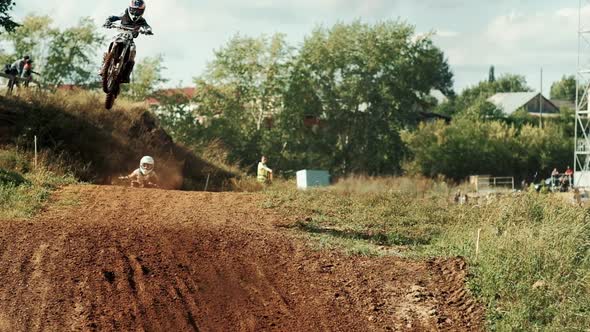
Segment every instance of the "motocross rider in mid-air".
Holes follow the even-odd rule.
[[[137,29],[136,30],[133,35],[135,39],[139,35],[139,31],[142,30],[149,35],[153,34],[151,28],[143,17],[146,6],[144,0],[131,0],[129,7],[125,11],[124,13],[118,16],[112,16],[107,19],[104,25],[107,28],[111,28],[114,22],[120,21],[121,26]],[[129,83],[131,74],[135,65],[136,47],[133,42],[131,46],[129,60],[123,70],[121,83]],[[104,73],[104,60],[103,62],[103,67],[100,73],[101,77]],[[106,53],[105,58],[106,60]]]
[[[127,176],[119,178],[122,179],[127,179],[131,180],[132,186],[137,187],[159,187],[159,178],[154,169],[155,165],[154,159],[150,156],[144,156],[140,161],[140,167]]]

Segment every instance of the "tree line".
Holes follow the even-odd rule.
[[[531,91],[523,76],[505,75],[496,78],[493,67],[487,79],[457,94],[453,91],[453,74],[444,53],[434,44],[430,34],[417,34],[413,26],[400,20],[368,24],[358,21],[317,28],[310,32],[299,46],[290,45],[283,34],[255,37],[236,35],[215,51],[205,71],[194,79],[195,96],[162,94],[164,60],[162,56],[144,58],[136,67],[132,82],[124,91],[128,98],[143,101],[152,96],[161,102],[156,114],[175,139],[198,151],[205,152],[213,145],[222,147],[229,162],[251,169],[262,154],[267,155],[274,167],[286,173],[304,168],[328,169],[334,174],[395,175],[405,173],[419,173],[431,176],[443,175],[458,180],[470,174],[516,175],[524,177],[531,173],[568,165],[573,146],[573,110],[564,109],[558,117],[548,119],[541,129],[538,120],[523,111],[508,116],[486,100],[495,93]],[[91,19],[83,18],[75,26],[61,30],[54,27],[51,18],[44,16],[30,16],[0,38],[12,45],[13,52],[0,54],[0,59],[12,59],[23,54],[31,54],[43,74],[42,80],[52,85],[69,84],[93,86],[106,39]],[[575,100],[575,78],[565,77],[551,87],[552,98]],[[425,111],[451,117],[451,121],[425,122]],[[440,104],[430,95],[433,90],[441,91],[450,100]]]
[[[496,77],[492,70],[489,77],[457,94],[453,90],[453,76],[443,52],[434,45],[430,35],[417,35],[413,27],[403,21],[390,21],[371,25],[358,22],[318,28],[311,32],[299,47],[290,46],[283,35],[252,37],[237,35],[216,51],[205,73],[195,79],[196,94],[192,100],[186,99],[182,106],[164,102],[159,116],[174,135],[186,144],[205,151],[212,140],[225,146],[230,160],[250,170],[261,155],[267,155],[277,168],[287,173],[306,168],[328,169],[335,175],[358,173],[373,175],[423,174],[429,176],[442,176],[460,180],[471,174],[487,174],[530,179],[535,174],[547,174],[555,167],[563,169],[572,162],[574,123],[574,109],[563,108],[558,116],[539,120],[522,109],[508,116],[500,109],[486,100],[493,95],[502,92],[532,92],[523,76],[507,74]],[[574,101],[575,97],[575,78],[565,77],[552,85],[552,98]],[[424,112],[447,116],[453,120],[425,121]],[[431,90],[440,90],[449,100],[439,104],[431,95]]]
[[[0,64],[10,64],[28,54],[32,58],[35,71],[41,74],[34,79],[51,88],[63,85],[73,85],[88,88],[95,88],[99,87],[98,71],[102,61],[102,55],[105,50],[109,40],[92,19],[85,17],[80,18],[73,26],[62,29],[57,28],[50,16],[29,15],[18,23],[13,21],[5,27],[4,33],[0,34],[0,39],[8,48],[0,51]],[[159,83],[166,82],[161,75],[162,69],[162,56],[143,58],[137,66],[133,84],[125,86],[124,94],[134,99],[144,99],[155,92]],[[0,15],[0,26],[2,24]]]

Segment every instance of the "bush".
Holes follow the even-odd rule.
[[[48,161],[45,155],[41,157],[38,169],[21,174],[17,172],[0,168],[0,219],[15,218],[27,218],[33,216],[43,205],[50,196],[53,191],[61,186],[76,183],[76,179],[65,170],[60,167],[64,166],[57,162],[52,168],[51,172],[45,165]],[[16,164],[28,165],[29,156],[25,153],[19,152],[15,150],[0,150],[0,156],[10,156],[2,160],[18,161]],[[12,168],[19,168],[11,165]]]
[[[14,150],[0,150],[0,169],[10,170],[16,172],[22,173],[26,173],[30,171],[30,164],[28,159],[23,153],[18,153]]]
[[[521,128],[498,121],[483,121],[466,117],[458,117],[450,125],[440,122],[421,125],[417,131],[404,133],[403,138],[410,149],[412,159],[405,164],[406,171],[412,174],[420,174],[433,177],[440,175],[460,181],[470,175],[483,174],[499,176],[514,176],[521,179],[527,178],[536,173],[549,174],[553,168],[565,168],[571,158],[573,147],[573,140],[565,135],[558,125],[549,123],[543,129],[526,124]]]
[[[19,174],[15,172],[5,170],[1,168],[0,169],[0,186],[19,186],[28,182],[26,179]]]

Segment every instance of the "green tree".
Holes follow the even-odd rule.
[[[559,125],[549,122],[542,128],[526,124],[519,128],[501,121],[485,121],[459,117],[448,125],[441,121],[436,123],[422,125],[418,130],[404,133],[403,138],[408,145],[412,157],[406,165],[407,172],[433,176],[441,175],[458,180],[464,180],[468,175],[485,174],[500,176],[514,176],[518,178],[527,178],[536,172],[548,175],[554,167],[563,167],[563,163],[571,158],[573,147],[573,141]]]
[[[567,100],[568,101],[575,102],[576,98],[576,89],[577,85],[575,75],[569,76],[563,76],[562,79],[552,84],[550,93],[551,99]]]
[[[240,108],[239,112],[245,122],[254,125],[257,131],[261,129],[265,114],[280,112],[282,107],[282,92],[285,86],[289,65],[291,48],[287,45],[284,34],[276,34],[269,38],[264,36],[257,38],[243,37],[237,34],[228,42],[226,46],[215,52],[215,59],[209,64],[206,74],[201,78],[203,82],[217,86],[223,86],[230,90],[234,98],[234,105]]]
[[[159,55],[154,57],[147,57],[137,63],[134,69],[130,84],[123,85],[123,93],[131,99],[139,101],[144,101],[149,97],[154,95],[163,83],[167,82],[168,80],[164,78],[162,72],[165,68],[163,65],[163,55]]]
[[[98,49],[105,43],[105,37],[98,30],[92,19],[88,18],[81,18],[78,25],[55,34],[49,45],[47,61],[43,76],[45,82],[53,85],[70,84],[82,85],[96,83],[99,64],[96,56]]]
[[[11,0],[0,0],[0,25],[5,31],[10,32],[14,30],[18,25],[12,18],[9,12],[15,4],[15,2]]]
[[[535,171],[539,171],[548,176],[553,168],[557,168],[563,171],[566,165],[571,163],[572,157],[572,152],[574,149],[574,141],[560,125],[550,122],[546,122],[543,128],[529,125],[523,127],[519,132],[518,140],[520,147],[520,153],[515,155],[520,161],[521,165],[521,169],[527,169],[530,175]]]
[[[241,162],[243,166],[250,166],[258,159],[264,140],[267,121],[284,111],[283,95],[288,83],[292,48],[286,44],[285,35],[277,34],[270,37],[264,36],[253,38],[236,35],[223,47],[215,52],[215,58],[209,65],[204,75],[195,79],[197,85],[195,101],[199,106],[197,114],[208,119],[208,127],[200,131],[200,144],[208,144],[209,141],[221,138],[223,144],[231,151],[229,158],[231,162]]]
[[[502,110],[497,107],[493,104],[487,101],[487,98],[482,96],[473,101],[471,105],[464,111],[459,114],[459,116],[464,116],[472,119],[489,120],[499,120],[504,118],[504,114]]]
[[[482,105],[482,101],[486,100],[490,97],[497,93],[522,92],[529,92],[533,90],[527,85],[526,79],[523,76],[510,74],[506,74],[492,81],[488,80],[482,81],[475,85],[467,88],[458,96],[454,98],[451,98],[450,102],[440,106],[434,111],[439,113],[453,116],[459,114],[466,112],[473,114],[473,107],[478,104]]]
[[[9,56],[12,61],[25,55],[30,55],[34,61],[35,65],[37,71],[43,71],[47,56],[49,45],[53,39],[60,31],[52,26],[53,20],[48,16],[40,16],[30,15],[25,17],[21,25],[8,34],[2,37],[11,44],[13,51]]]
[[[170,90],[172,93],[162,91],[154,93],[154,97],[159,101],[159,105],[157,113],[159,119],[162,125],[175,140],[194,147],[196,138],[200,136],[200,129],[196,117],[191,108],[191,101],[189,97],[182,93],[179,91]]]
[[[319,28],[306,38],[295,63],[285,100],[286,112],[280,113],[279,124],[284,144],[273,145],[282,150],[283,159],[291,160],[290,167],[322,167],[338,173],[365,172],[372,174],[390,174],[398,172],[405,152],[399,133],[401,129],[414,126],[418,122],[420,105],[432,89],[437,89],[448,95],[452,90],[452,74],[442,52],[434,46],[429,36],[417,37],[413,26],[397,21],[390,21],[371,25],[356,22],[351,24],[338,24],[330,29]],[[319,124],[310,127],[304,122],[305,117],[313,119]]]
[[[529,92],[533,90],[528,86],[525,77],[520,75],[505,74],[498,78],[493,82],[483,81],[474,86],[466,88],[461,94],[456,103],[463,109],[465,109],[478,99],[486,99],[498,93],[523,92]]]

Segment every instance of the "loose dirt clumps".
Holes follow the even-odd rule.
[[[271,211],[259,209],[260,196],[256,194],[182,192],[114,187],[76,186],[62,190],[56,203],[35,220],[3,221],[0,231],[0,331],[13,331],[284,331],[482,331],[482,311],[464,291],[465,265],[461,259],[418,261],[390,257],[377,259],[344,256],[340,254],[314,251],[282,226],[286,221]],[[65,206],[59,202],[79,202]]]

